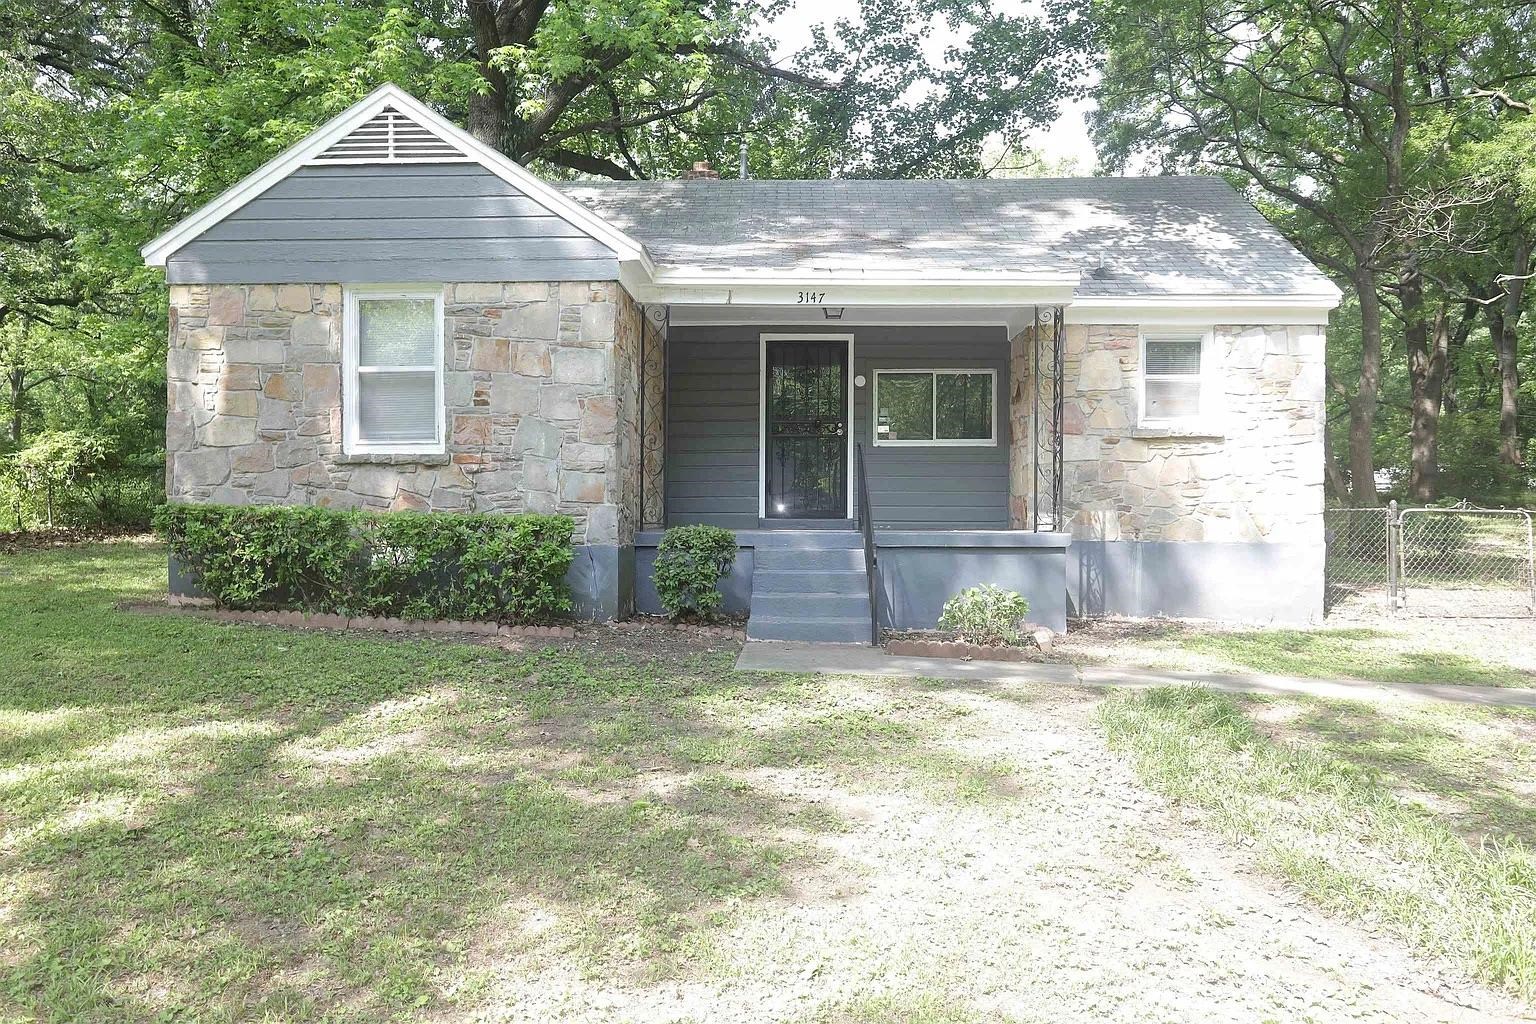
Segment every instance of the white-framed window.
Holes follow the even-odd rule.
[[[346,291],[343,342],[343,408],[344,446],[346,453],[427,454],[444,452],[443,337],[442,288],[419,287],[355,288]]]
[[[874,444],[878,446],[987,446],[996,444],[996,370],[983,368],[954,369],[878,369],[874,371]]]
[[[1141,337],[1141,369],[1139,396],[1140,424],[1145,426],[1188,425],[1210,419],[1214,413],[1209,385],[1211,353],[1211,340],[1208,331],[1172,331],[1144,332]]]

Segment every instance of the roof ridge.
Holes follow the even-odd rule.
[[[605,179],[550,182],[558,188],[664,186],[706,189],[737,188],[746,185],[887,185],[919,186],[960,185],[1024,185],[1041,183],[1132,182],[1142,183],[1185,182],[1215,183],[1232,188],[1229,182],[1217,175],[1195,174],[1168,174],[1164,175],[1078,175],[1013,178],[823,178],[730,178],[705,181],[677,179]]]

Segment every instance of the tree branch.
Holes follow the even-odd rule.
[[[537,149],[532,155],[553,164],[582,172],[618,180],[635,180],[635,176],[626,168],[610,160],[559,147]]]

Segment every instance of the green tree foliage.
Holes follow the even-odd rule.
[[[1441,420],[1473,412],[1457,429],[1459,445],[1476,422],[1498,424],[1487,441],[1513,476],[1523,477],[1517,415],[1524,310],[1533,226],[1530,116],[1536,65],[1529,47],[1534,10],[1524,3],[1423,0],[1282,0],[1276,3],[1226,0],[1196,6],[1174,0],[1086,0],[1104,57],[1095,132],[1108,163],[1221,173],[1249,192],[1265,212],[1350,294],[1333,335],[1330,389],[1337,427],[1331,434],[1330,483],[1362,504],[1376,502],[1375,470],[1386,464],[1411,498],[1432,499],[1439,490]],[[1489,394],[1478,375],[1493,374],[1493,418],[1484,414]]]
[[[163,370],[165,308],[160,275],[140,266],[139,246],[381,83],[392,81],[415,93],[501,151],[549,176],[671,177],[700,159],[731,169],[744,142],[753,174],[764,177],[979,175],[987,139],[1016,143],[1049,119],[1080,73],[1082,24],[1051,0],[1031,14],[1004,14],[986,0],[862,0],[859,17],[816,26],[799,52],[776,54],[771,32],[791,8],[787,0],[213,0],[107,0],[88,4],[11,0],[0,7],[0,370],[3,434],[14,447],[42,428],[77,428],[108,436],[121,453],[151,453],[162,445],[165,404]],[[941,27],[960,41],[935,55],[928,42]]]

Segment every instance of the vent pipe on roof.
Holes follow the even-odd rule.
[[[744,140],[739,143],[739,161],[738,174],[739,178],[745,180],[750,177],[748,161],[748,143]]]

